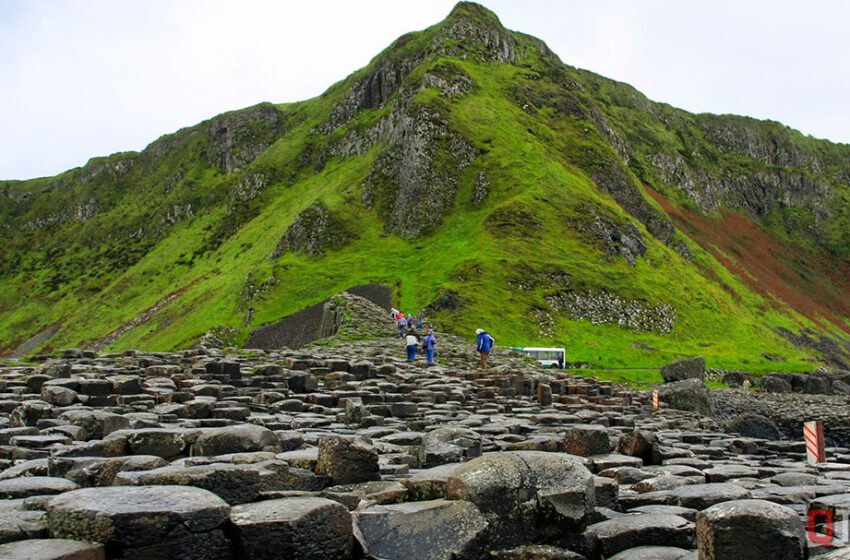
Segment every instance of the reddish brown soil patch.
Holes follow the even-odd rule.
[[[775,304],[780,301],[824,328],[824,320],[850,335],[850,328],[844,320],[850,316],[850,264],[826,255],[818,255],[800,247],[781,243],[751,219],[738,212],[723,210],[719,219],[674,206],[661,195],[647,187],[646,191],[657,201],[672,218],[676,226],[713,255],[720,262],[746,284]]]

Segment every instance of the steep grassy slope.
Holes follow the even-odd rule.
[[[424,31],[403,36],[364,68],[311,101],[277,106],[266,104],[225,115],[160,139],[140,153],[111,155],[51,179],[0,183],[0,232],[6,241],[0,249],[0,351],[9,352],[40,332],[31,350],[75,346],[166,349],[191,345],[212,328],[241,344],[254,327],[277,320],[352,285],[376,282],[391,285],[402,310],[426,308],[441,328],[465,335],[485,325],[501,344],[568,346],[571,360],[601,367],[651,368],[679,355],[702,353],[713,367],[741,367],[756,371],[811,369],[816,359],[842,360],[849,309],[838,304],[849,288],[836,267],[847,267],[849,149],[803,137],[778,125],[731,117],[695,116],[651,102],[627,86],[564,65],[538,40],[503,29],[493,14],[473,4],[459,4],[446,21]],[[731,211],[771,243],[754,264],[734,234],[719,241],[712,227],[727,227]],[[786,359],[779,363],[765,359],[764,353]]]

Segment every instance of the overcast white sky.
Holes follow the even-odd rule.
[[[159,136],[223,112],[264,101],[283,102],[311,98],[360,67],[401,34],[429,26],[444,18],[456,2],[449,0],[335,0],[285,1],[239,0],[0,0],[0,179],[20,179],[54,174],[85,163],[90,157],[128,150],[139,150]],[[718,0],[707,2],[664,0],[482,0],[501,17],[504,26],[540,37],[566,62],[632,84],[652,98],[695,112],[736,113],[777,120],[812,135],[850,144],[850,43],[846,29],[850,18],[850,1]]]

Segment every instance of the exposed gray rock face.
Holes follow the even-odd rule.
[[[351,558],[353,537],[351,516],[343,505],[324,498],[304,497],[294,497],[259,502],[234,507],[230,514],[230,519],[236,530],[236,552],[239,558],[246,560],[275,560],[281,558],[296,560],[344,560]]]
[[[181,558],[188,560],[230,560],[230,548],[222,529],[231,509],[221,499],[204,490],[188,486],[156,486],[152,487],[117,487],[81,489],[55,497],[47,505],[47,524],[53,536],[103,543],[115,556],[138,559]]]
[[[613,256],[620,256],[633,266],[636,264],[638,258],[646,254],[647,248],[640,230],[632,223],[616,224],[612,220],[602,216],[596,216],[589,225],[581,224],[577,227],[581,231],[586,230],[601,243],[606,253]]]
[[[351,239],[353,235],[342,221],[332,213],[328,209],[322,202],[316,202],[301,212],[279,241],[271,257],[277,258],[286,252],[291,251],[303,252],[313,256],[323,256],[327,250],[339,248]]]
[[[389,560],[407,560],[415,557],[424,560],[477,560],[486,549],[485,540],[488,523],[485,517],[472,503],[460,500],[451,501],[435,500],[430,501],[374,506],[355,512],[354,519],[363,540],[365,550],[372,556]]]
[[[271,104],[266,103],[244,110],[226,114],[206,122],[205,132],[210,136],[210,151],[208,155],[211,164],[226,174],[230,174],[243,169],[269,147],[282,131],[286,121],[286,115]]]
[[[666,383],[680,381],[687,379],[697,379],[704,382],[705,376],[705,370],[706,362],[704,357],[694,357],[681,359],[663,366],[660,372]]]
[[[797,514],[790,508],[762,500],[738,500],[718,504],[698,513],[696,522],[697,540],[700,558],[707,560],[722,560],[728,558],[773,558],[781,560],[801,560],[807,557],[807,546],[802,523]]]
[[[701,380],[695,379],[685,379],[687,380],[664,384],[659,389],[659,396],[661,401],[668,406],[675,409],[699,413],[705,416],[711,416],[714,412],[714,405],[710,394],[706,386]]]
[[[472,145],[455,132],[451,131],[438,111],[430,105],[412,105],[390,116],[397,119],[387,124],[390,148],[376,160],[365,183],[363,198],[364,203],[378,208],[385,220],[387,230],[407,238],[419,237],[432,232],[441,222],[443,216],[453,204],[461,173],[478,154]]]

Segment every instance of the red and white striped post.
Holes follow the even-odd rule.
[[[653,390],[652,395],[652,405],[654,410],[658,410],[660,409],[659,396],[658,390]]]
[[[803,428],[807,454],[807,460],[810,465],[826,462],[823,423],[820,421],[810,421],[805,423]]]

